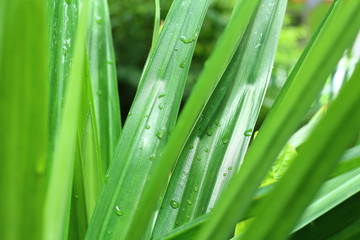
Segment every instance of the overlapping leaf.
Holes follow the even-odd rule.
[[[210,1],[175,0],[168,15],[156,45],[151,54],[147,64],[136,96],[123,130],[116,153],[109,169],[107,182],[102,192],[87,234],[86,239],[101,239],[105,238],[114,239],[122,238],[127,234],[136,234],[132,231],[127,230],[132,221],[133,216],[145,185],[152,165],[152,161],[156,160],[161,152],[169,134],[172,130],[176,119],[186,78],[199,31]]]
[[[210,222],[204,227],[201,233],[198,237],[202,239],[224,239],[232,230],[231,223],[235,224],[236,220],[243,216],[258,185],[261,181],[279,152],[289,137],[295,129],[306,112],[308,108],[319,92],[327,77],[335,66],[344,51],[353,41],[359,29],[359,21],[353,21],[360,16],[356,13],[360,8],[359,2],[355,1],[340,1],[334,1],[334,8],[331,8],[331,13],[322,27],[319,34],[309,49],[304,52],[304,56],[300,60],[299,65],[295,68],[288,84],[284,89],[277,104],[273,107],[246,156],[242,167],[217,205],[218,209],[215,208],[214,216]],[[318,71],[321,65],[323,71]],[[219,232],[220,224],[222,227]]]
[[[179,159],[170,181],[163,203],[157,218],[153,236],[156,239],[165,234],[177,226],[181,225],[207,212],[211,209],[228,180],[238,168],[245,153],[252,134],[268,82],[272,68],[277,42],[287,1],[270,0],[272,1],[262,1],[254,15],[235,55],[226,72],[214,91],[191,135]]]

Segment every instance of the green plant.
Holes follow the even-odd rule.
[[[156,0],[153,42],[138,87],[137,93],[123,127],[121,126],[115,62],[107,0],[15,0],[0,2],[0,87],[1,137],[0,152],[1,230],[3,239],[228,239],[302,239],[306,238],[329,239],[353,239],[359,237],[358,211],[352,211],[359,203],[360,180],[359,176],[360,84],[360,64],[356,65],[337,96],[329,98],[329,106],[324,106],[305,126],[301,126],[311,105],[316,101],[326,82],[346,50],[351,48],[360,29],[360,2],[356,0],[334,0],[297,63],[258,132],[253,132],[268,85],[287,3],[287,0],[237,0],[232,14],[179,115],[179,109],[196,44],[211,0],[174,0],[162,27],[160,29],[160,2]]]

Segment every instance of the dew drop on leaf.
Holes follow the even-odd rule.
[[[173,209],[176,209],[180,207],[179,203],[174,200],[172,200],[171,199],[170,204]]]
[[[123,212],[117,204],[115,207],[115,212],[118,216],[122,216],[123,214]]]
[[[219,119],[216,119],[215,121],[215,125],[218,127],[222,126],[221,125],[221,124]]]
[[[146,129],[150,129],[150,126],[148,125],[145,126]]]
[[[249,129],[245,131],[244,134],[246,136],[252,136],[252,134],[253,130],[251,129]]]
[[[185,62],[181,62],[179,66],[181,67],[179,68],[184,68],[185,66]]]
[[[108,184],[109,175],[107,174],[106,173],[104,181],[106,185],[107,182]]]
[[[159,95],[158,98],[161,98],[166,96],[167,95],[163,93]]]
[[[190,206],[192,203],[192,201],[191,200],[187,200],[187,202]]]
[[[227,144],[229,142],[229,138],[226,136],[225,135],[222,139],[223,144]]]
[[[205,153],[206,152],[209,152],[209,149],[208,148],[204,148]]]
[[[97,16],[96,15],[95,20],[98,24],[102,23],[102,17],[101,16]]]
[[[194,187],[194,191],[197,192],[198,192],[198,187]]]
[[[165,130],[161,129],[157,131],[156,136],[160,139],[162,139],[163,138],[165,134]]]
[[[212,136],[213,132],[213,130],[210,126],[206,131],[206,132],[208,136]]]
[[[182,36],[179,38],[183,43],[188,44],[194,41],[196,39],[191,38],[187,38],[184,36]]]

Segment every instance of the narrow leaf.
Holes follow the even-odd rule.
[[[169,185],[156,221],[153,237],[157,238],[175,228],[211,210],[222,190],[227,184],[228,180],[239,167],[245,153],[251,137],[266,89],[272,68],[276,50],[277,42],[282,23],[287,1],[270,0],[262,2],[255,12],[236,53],[226,72],[214,91],[191,135],[187,142],[186,147],[183,151],[173,172]],[[179,206],[174,207],[175,201]]]

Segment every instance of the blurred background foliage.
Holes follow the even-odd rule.
[[[122,116],[124,121],[132,102],[151,44],[154,14],[154,0],[108,0],[109,2],[114,42],[117,59],[118,77]],[[287,11],[283,27],[281,33],[272,75],[271,79],[259,118],[258,125],[260,125],[274,101],[289,74],[306,45],[309,39],[324,15],[329,5],[330,0],[289,0]],[[205,61],[211,52],[218,37],[224,28],[230,16],[235,0],[214,0],[207,15],[198,40],[184,94],[183,101],[187,98],[202,68]],[[329,100],[329,95],[334,95],[327,90],[326,97],[319,95],[319,101],[315,103],[304,123],[308,121],[317,110]],[[161,0],[161,18],[163,21],[173,0]]]

